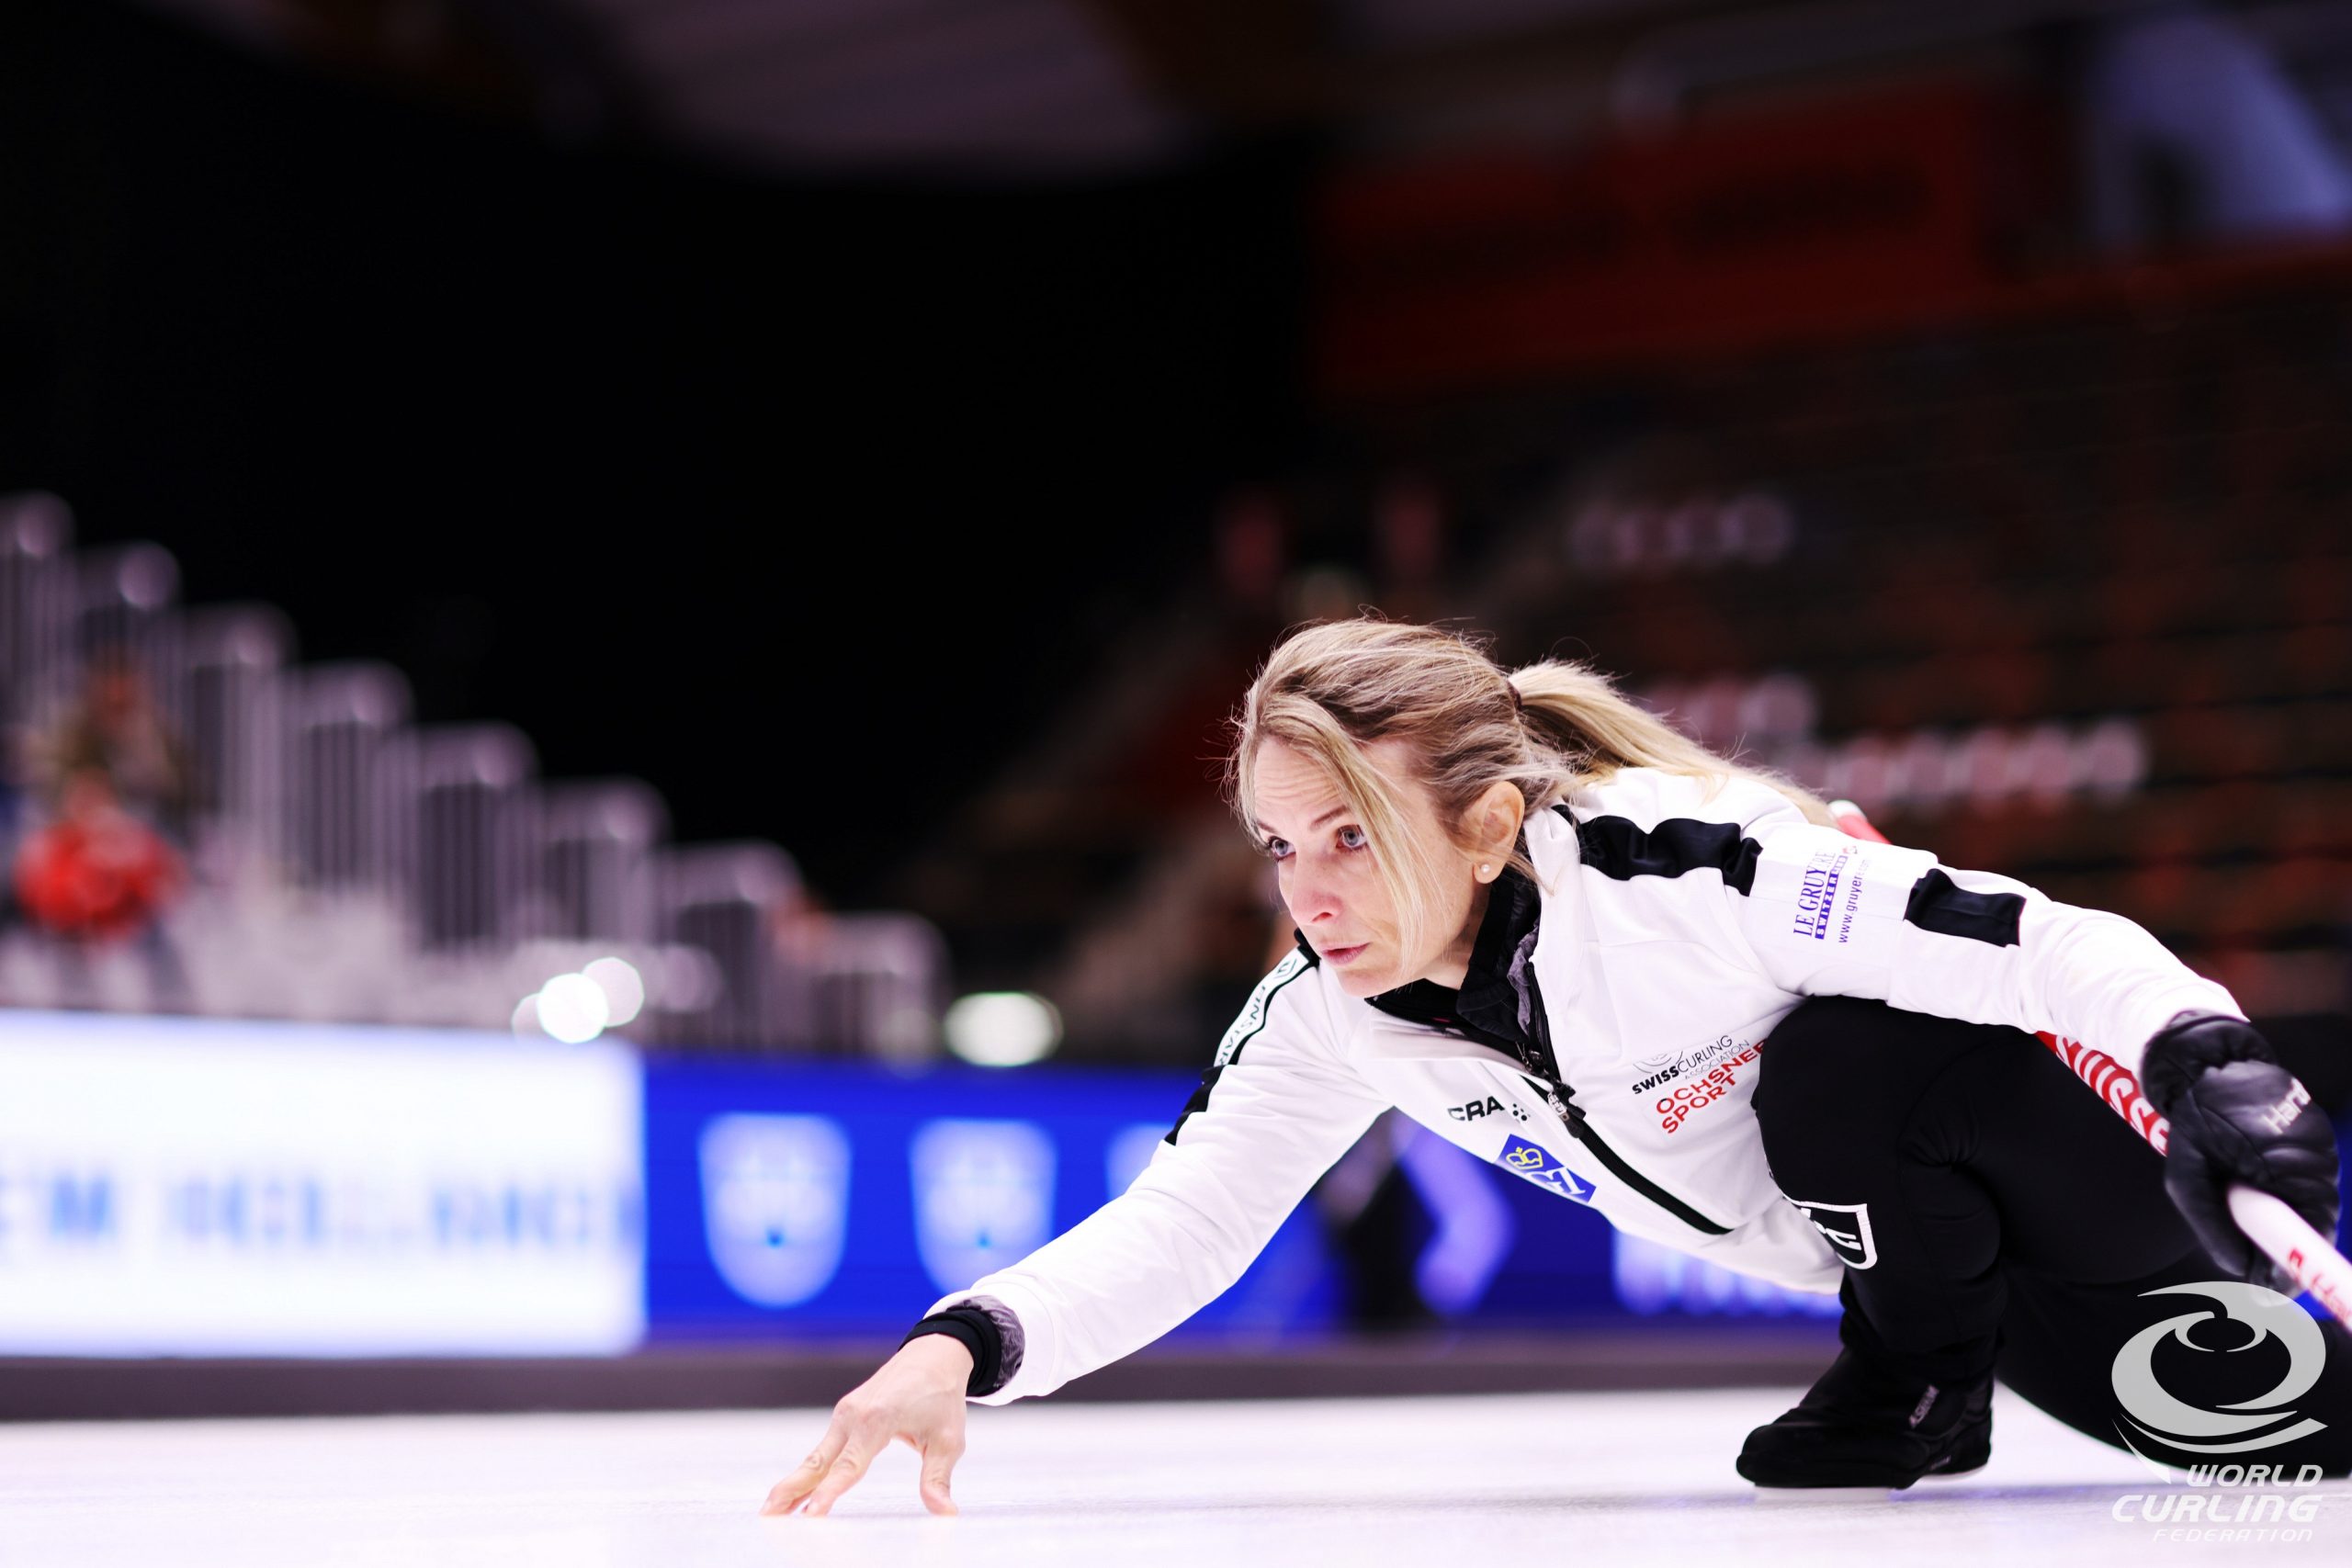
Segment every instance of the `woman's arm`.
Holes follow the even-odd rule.
[[[933,1314],[981,1296],[1016,1319],[1018,1344],[1007,1347],[1001,1381],[974,1396],[989,1404],[1043,1393],[1157,1339],[1213,1300],[1238,1278],[1319,1177],[1388,1105],[1342,1058],[1330,992],[1312,958],[1299,952],[1283,960],[1252,994],[1184,1111],[1128,1190],[1039,1250],[933,1305]]]
[[[2196,976],[2141,927],[2117,915],[2061,904],[2013,878],[1943,868],[1930,855],[1786,819],[1775,809],[1753,822],[1744,875],[1726,875],[1726,891],[1741,903],[1735,921],[1769,976],[1792,992],[1881,997],[1898,1008],[2048,1033],[2086,1043],[2123,1064],[2170,1122],[2165,1186],[2206,1250],[2230,1272],[2290,1294],[2295,1285],[2237,1226],[2229,1206],[2231,1187],[2242,1184],[2283,1199],[2321,1235],[2333,1235],[2338,1213],[2336,1147],[2329,1125],[2221,986]]]
[[[2147,1042],[2183,1011],[2244,1017],[2225,988],[2193,973],[2141,926],[2119,915],[2063,904],[2010,877],[1943,866],[1928,852],[1864,840],[1804,821],[1796,810],[1757,795],[1762,809],[1744,826],[1752,852],[1743,888],[1725,883],[1733,925],[1764,974],[1791,993],[1870,997],[1909,1010],[2051,1033],[2088,1043],[2138,1073]]]
[[[966,1399],[994,1404],[1045,1393],[1157,1339],[1222,1292],[1246,1269],[1307,1190],[1388,1106],[1343,1059],[1331,994],[1309,954],[1287,956],[1254,991],[1178,1122],[1127,1191],[1030,1256],[937,1303],[886,1366],[837,1404],[825,1436],[798,1468],[773,1489],[763,1511],[826,1513],[892,1439],[908,1441],[923,1455],[922,1496],[933,1512],[951,1513],[950,1472],[964,1449]]]

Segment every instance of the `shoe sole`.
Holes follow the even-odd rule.
[[[1841,1477],[1834,1481],[1766,1480],[1740,1473],[1757,1486],[1760,1494],[1802,1495],[1843,1494],[1856,1495],[1905,1490],[1922,1480],[1952,1479],[1977,1472],[1990,1461],[1989,1429],[1980,1440],[1968,1442],[1950,1455],[1942,1464],[1908,1477]]]
[[[1808,1504],[1841,1504],[1890,1501],[1898,1488],[1885,1485],[1777,1486],[1757,1483],[1755,1496],[1759,1504],[1779,1506],[1786,1506]]]
[[[1962,1479],[1974,1474],[1985,1467],[1981,1463],[1965,1466],[1939,1469],[1928,1472],[1909,1481],[1892,1484],[1891,1490],[1904,1490],[1913,1485],[1935,1483]]]

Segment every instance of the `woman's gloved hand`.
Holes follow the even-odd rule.
[[[2246,1021],[2224,1015],[2192,1011],[2177,1014],[2148,1042],[2141,1075],[2143,1089],[2170,1122],[2165,1175],[2166,1189],[2200,1242],[2220,1265],[2250,1282],[2292,1296],[2301,1287],[2240,1231],[2230,1215],[2226,1195],[2230,1185],[2242,1183],[2283,1200],[2324,1236],[2335,1236],[2340,1205],[2336,1143],[2328,1120],[2303,1086],[2279,1065],[2267,1043]]]

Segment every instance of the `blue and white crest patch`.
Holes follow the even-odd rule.
[[[1522,1137],[1514,1134],[1509,1138],[1495,1163],[1551,1191],[1580,1203],[1589,1204],[1596,1189],[1569,1171],[1550,1152]]]

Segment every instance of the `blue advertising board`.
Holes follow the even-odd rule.
[[[933,1301],[1034,1250],[1123,1191],[1166,1133],[1195,1086],[1190,1074],[1040,1066],[1008,1071],[954,1066],[900,1075],[865,1065],[768,1064],[653,1056],[645,1065],[648,1324],[655,1340],[877,1335],[901,1328]],[[1403,1239],[1420,1296],[1441,1318],[1465,1325],[1528,1327],[1622,1314],[1774,1314],[1836,1310],[1834,1298],[1801,1296],[1612,1231],[1572,1195],[1487,1165],[1428,1131],[1395,1119],[1375,1128],[1417,1200]],[[1348,1288],[1344,1264],[1312,1199],[1295,1210],[1239,1282],[1175,1332],[1184,1335],[1311,1336],[1340,1326]]]
[[[649,1343],[887,1337],[933,1302],[1024,1256],[1125,1191],[1194,1090],[1191,1073],[1039,1066],[1008,1070],[644,1055],[614,1041],[576,1047],[469,1032],[9,1012],[0,1032],[0,1355],[202,1355],[611,1354]],[[1413,1201],[1388,1212],[1384,1269],[1401,1258],[1434,1314],[1462,1326],[1543,1326],[1615,1314],[1834,1312],[1834,1299],[1798,1297],[1611,1230],[1539,1161],[1514,1173],[1486,1165],[1432,1133],[1391,1116],[1354,1152],[1331,1193],[1300,1203],[1237,1284],[1175,1332],[1265,1340],[1328,1334],[1346,1321],[1351,1268],[1324,1210],[1351,1210],[1393,1165]]]
[[[644,1066],[648,1323],[655,1340],[877,1335],[909,1325],[934,1300],[1026,1255],[1123,1190],[1174,1122],[1194,1084],[1191,1075],[1061,1068],[1002,1071],[948,1066],[904,1076],[866,1066],[780,1065],[651,1056]],[[1238,1283],[1186,1325],[1191,1332],[1313,1333],[1330,1326],[1337,1307],[1331,1257],[1316,1215],[1302,1205]]]

